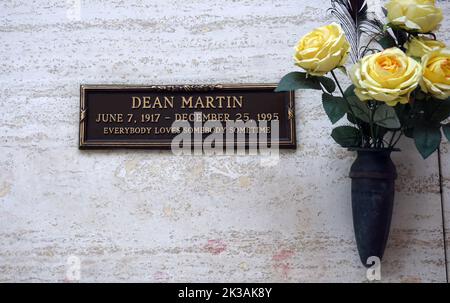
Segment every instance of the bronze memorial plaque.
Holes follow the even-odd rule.
[[[110,85],[82,85],[80,100],[80,123],[79,148],[145,148],[170,149],[173,139],[183,132],[192,134],[191,146],[200,145],[212,132],[223,133],[223,142],[230,141],[226,134],[245,132],[244,137],[235,135],[232,144],[244,144],[248,147],[251,138],[250,133],[258,137],[265,135],[267,145],[278,144],[280,148],[296,148],[294,97],[294,92],[274,92],[276,84],[259,84],[227,85],[168,85],[146,86]],[[208,127],[207,121],[215,121],[216,127]],[[183,128],[173,122],[185,123]],[[274,133],[273,128],[277,131],[276,138]],[[220,122],[219,128],[216,122]]]

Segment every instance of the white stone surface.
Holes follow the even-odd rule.
[[[441,165],[441,169],[442,193],[443,209],[444,209],[443,216],[446,242],[447,278],[450,273],[450,268],[449,270],[450,262],[449,264],[450,256],[450,143],[446,142],[441,145],[440,155]]]
[[[329,1],[295,1],[273,0],[220,1],[214,0],[176,1],[81,1],[79,19],[70,1],[15,1],[0,2],[0,104],[3,111],[0,118],[0,282],[66,281],[67,257],[73,254],[81,259],[81,282],[102,281],[240,282],[366,281],[365,269],[360,265],[353,236],[348,171],[354,156],[332,142],[329,136],[331,128],[322,110],[319,93],[299,90],[296,102],[298,150],[282,152],[280,162],[274,167],[262,167],[259,157],[176,157],[168,152],[140,150],[78,151],[79,84],[110,83],[136,84],[277,82],[282,75],[293,69],[292,56],[293,45],[300,36],[315,27],[332,20],[326,13]],[[392,231],[382,268],[382,281],[446,282],[446,271],[442,215],[437,154],[422,162],[411,142],[403,142],[403,152],[395,155],[399,176]],[[446,202],[450,201],[447,173]]]
[[[441,181],[442,185],[441,189],[443,210],[443,220],[446,249],[447,275],[447,283],[450,272],[450,205],[450,144],[446,138],[444,137],[441,144],[440,153],[440,163]],[[447,46],[449,46],[450,36],[450,22],[446,21],[442,26],[439,32],[439,37],[447,43]],[[445,9],[446,15],[443,15],[448,18],[450,11],[450,1],[440,1],[438,4],[442,6]],[[450,123],[450,119],[445,122]]]

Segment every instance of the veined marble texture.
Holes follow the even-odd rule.
[[[296,112],[298,150],[282,151],[277,165],[267,166],[259,156],[176,156],[164,151],[130,150],[78,151],[79,84],[138,84],[273,83],[293,69],[293,47],[301,35],[333,19],[326,12],[329,0],[307,1],[265,0],[221,1],[214,0],[172,1],[141,0],[39,1],[13,0],[0,2],[0,106],[0,282],[67,282],[68,256],[79,257],[82,282],[366,282],[366,270],[360,263],[354,239],[351,214],[349,169],[355,155],[334,144],[329,135],[332,128],[322,108],[320,94],[315,91],[297,91]],[[450,244],[450,150],[448,142],[441,149],[442,195],[437,152],[423,162],[412,142],[404,139],[401,152],[393,156],[399,173],[391,235],[382,265],[382,282],[446,282],[445,243]],[[450,19],[446,19],[438,36],[449,42]],[[440,0],[439,4],[448,16],[450,4]]]

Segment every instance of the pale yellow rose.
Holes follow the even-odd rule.
[[[424,55],[434,50],[435,50],[446,47],[445,43],[444,43],[440,41],[424,37],[415,37],[405,43],[404,47],[407,49],[406,54],[409,56],[417,57],[421,58]]]
[[[332,24],[317,28],[311,32],[302,37],[295,47],[296,52],[294,57],[297,65],[304,69],[309,74],[316,76],[322,76],[335,68],[343,65],[346,61],[350,47],[342,29],[339,24],[333,23]]]
[[[450,95],[450,49],[438,49],[427,54],[422,57],[422,64],[423,74],[422,78],[420,82],[420,86],[423,92],[430,94],[436,98],[441,99],[447,99]]]
[[[421,75],[421,67],[419,63],[405,54],[398,48],[390,48],[381,52],[366,56],[353,66],[350,73],[350,77],[355,87],[355,93],[361,101],[371,100],[375,100],[384,102],[390,106],[394,106],[398,103],[405,104],[409,102],[410,93],[418,86]]]
[[[388,12],[387,17],[389,22],[406,30],[424,33],[430,32],[436,29],[443,18],[441,9],[435,6],[435,0],[392,0],[385,5]]]

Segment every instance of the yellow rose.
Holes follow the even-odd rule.
[[[398,103],[405,104],[409,102],[409,95],[418,85],[421,75],[421,67],[419,63],[413,59],[407,56],[399,48],[391,48],[378,53],[366,56],[353,66],[350,73],[351,80],[355,86],[355,93],[361,101],[375,100],[384,102],[390,106],[394,106]]]
[[[446,47],[445,43],[444,43],[440,41],[424,37],[420,37],[416,38],[413,38],[407,42],[406,42],[404,46],[407,49],[406,54],[409,56],[417,57],[421,58],[424,55],[434,50],[435,50]]]
[[[439,49],[431,52],[427,54],[422,57],[422,66],[423,74],[422,78],[420,82],[420,86],[423,92],[430,94],[436,98],[441,99],[447,99],[450,95],[450,49]]]
[[[332,24],[317,28],[311,32],[302,37],[295,47],[296,52],[294,57],[297,65],[304,69],[309,74],[316,76],[322,76],[335,68],[344,64],[347,58],[350,46],[340,25],[333,23]]]
[[[422,33],[430,32],[437,28],[443,18],[441,9],[435,6],[435,0],[392,0],[385,5],[388,12],[387,17],[389,22],[406,30],[415,31]]]

